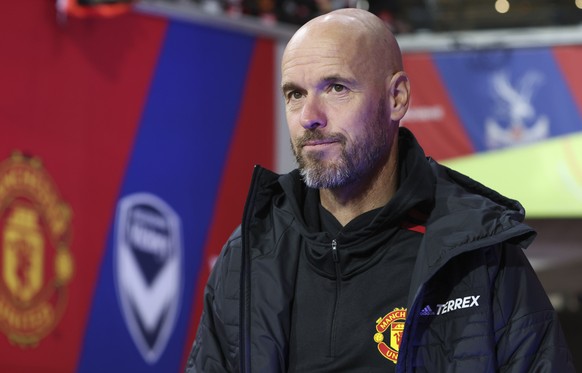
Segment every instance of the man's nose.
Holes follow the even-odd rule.
[[[314,129],[320,127],[325,127],[327,123],[326,117],[324,112],[322,109],[322,104],[319,98],[315,96],[308,96],[302,109],[301,116],[301,125],[306,129]]]

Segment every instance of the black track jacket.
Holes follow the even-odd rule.
[[[467,177],[426,158],[410,131],[401,127],[399,144],[416,157],[421,157],[425,169],[434,183],[434,204],[430,209],[412,276],[408,300],[406,321],[398,355],[397,372],[573,372],[574,368],[556,314],[523,252],[535,236],[535,232],[523,223],[524,210],[517,201],[511,200]],[[207,283],[204,298],[204,311],[186,369],[187,373],[241,372],[264,373],[285,372],[288,365],[288,348],[291,314],[300,243],[307,233],[295,205],[289,200],[294,195],[285,191],[281,184],[302,183],[297,171],[281,176],[257,166],[254,172],[241,226],[234,232],[224,247]],[[357,372],[367,372],[366,366]]]

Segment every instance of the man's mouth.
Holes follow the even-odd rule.
[[[308,146],[317,146],[330,144],[339,142],[339,140],[335,139],[322,139],[320,140],[313,140],[307,141],[302,145],[303,147]]]

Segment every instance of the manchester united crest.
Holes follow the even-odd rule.
[[[63,201],[53,180],[43,168],[40,160],[14,153],[10,158],[0,163],[0,331],[8,337],[12,343],[23,346],[35,345],[55,328],[66,308],[67,286],[73,274],[73,261],[69,250],[70,236],[71,210],[68,204]]]
[[[398,354],[404,330],[406,315],[406,308],[395,308],[394,310],[376,321],[376,332],[374,336],[374,340],[380,353],[387,359],[395,363],[397,362]]]

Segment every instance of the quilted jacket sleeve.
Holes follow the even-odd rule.
[[[496,328],[497,352],[499,371],[504,372],[575,372],[571,356],[556,313],[535,273],[521,249],[516,247],[512,247],[501,251],[501,269],[496,280],[496,304],[499,312],[494,312]]]
[[[186,373],[238,372],[239,312],[240,254],[240,226],[232,235],[223,249],[212,271],[206,286],[204,296],[204,307],[194,343],[187,362]]]

